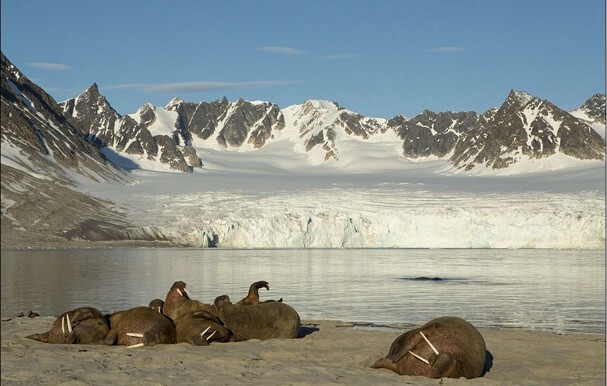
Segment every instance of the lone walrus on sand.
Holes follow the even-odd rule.
[[[234,334],[233,341],[242,341],[250,339],[258,339],[262,340],[276,338],[297,338],[301,324],[299,315],[293,308],[286,304],[281,302],[261,302],[253,305],[245,306],[237,306],[232,303],[228,295],[223,295],[216,298],[214,302],[220,315],[220,318],[224,325]]]
[[[102,313],[98,310],[92,307],[81,307],[61,314],[54,322],[50,330],[44,333],[31,335],[26,337],[27,338],[47,343],[62,344],[98,344],[105,338],[110,329],[107,321]]]
[[[485,367],[486,349],[485,342],[479,331],[467,321],[457,317],[446,316],[433,319],[421,327],[408,331],[397,338],[392,344],[387,356],[376,361],[371,368],[387,368],[401,375],[424,376],[432,378],[457,378],[464,377],[470,379],[481,376]]]

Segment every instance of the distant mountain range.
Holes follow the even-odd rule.
[[[447,161],[458,171],[466,172],[478,168],[503,169],[526,159],[546,159],[559,154],[583,160],[604,160],[605,154],[605,125],[605,94],[595,94],[574,111],[567,112],[549,102],[520,91],[511,91],[501,106],[479,114],[475,112],[424,112],[409,119],[401,115],[388,119],[367,117],[339,106],[336,102],[313,100],[281,109],[271,102],[221,99],[213,102],[186,102],[175,97],[165,108],[146,104],[133,114],[123,116],[116,112],[94,84],[76,98],[59,103],[17,69],[2,53],[1,57],[2,195],[2,245],[9,236],[13,241],[39,234],[59,240],[86,231],[88,239],[110,240],[119,236],[121,227],[127,226],[124,216],[114,205],[84,194],[73,188],[81,178],[119,183],[127,178],[124,170],[108,161],[103,152],[108,150],[179,172],[189,172],[202,167],[206,150],[253,152],[280,141],[289,141],[295,154],[304,155],[311,165],[338,164],[350,149],[345,143],[353,141],[364,144],[379,137],[394,142],[395,156],[418,160],[439,158]]]
[[[480,115],[474,112],[433,112],[427,110],[409,120],[401,115],[390,119],[370,118],[341,107],[335,102],[312,100],[282,109],[270,102],[248,101],[240,99],[234,102],[224,99],[211,102],[186,102],[176,97],[165,108],[146,104],[132,115],[120,116],[99,92],[95,83],[79,96],[59,104],[63,114],[72,125],[100,146],[166,164],[177,171],[190,171],[195,167],[201,167],[204,154],[197,154],[196,149],[208,147],[228,150],[253,151],[278,140],[292,141],[294,152],[307,153],[312,164],[338,162],[343,151],[339,143],[344,139],[367,140],[379,134],[394,134],[395,147],[400,148],[402,157],[415,160],[431,157],[448,159],[456,168],[470,170],[479,165],[499,170],[526,158],[545,158],[560,153],[579,159],[605,159],[605,141],[590,125],[605,123],[605,94],[595,94],[577,110],[577,117],[546,101],[520,91],[511,91],[500,107],[491,109]]]

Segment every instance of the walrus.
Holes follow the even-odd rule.
[[[104,340],[104,344],[111,345],[123,345],[134,347],[145,345],[166,344],[176,343],[176,329],[174,323],[168,318],[149,307],[140,306],[126,310],[117,312],[107,316],[111,328]]]
[[[424,376],[432,378],[457,378],[464,377],[470,379],[481,376],[485,366],[486,350],[485,342],[482,336],[476,328],[468,322],[458,317],[447,316],[434,319],[419,328],[413,329],[399,336],[392,344],[387,356],[376,361],[371,368],[387,368],[401,375]]]
[[[263,340],[275,338],[297,338],[301,324],[299,315],[293,308],[286,304],[281,302],[261,302],[253,305],[245,306],[237,306],[232,303],[228,295],[222,295],[215,299],[214,304],[219,312],[220,319],[227,328],[234,334],[233,341],[242,341],[250,339],[258,339]]]
[[[246,297],[234,304],[238,306],[245,305],[252,305],[260,303],[259,292],[259,288],[266,288],[269,292],[269,283],[265,281],[259,281],[251,284],[249,291]],[[283,302],[282,298],[281,298],[276,302]],[[276,300],[266,300],[266,302],[272,302]]]
[[[163,314],[164,301],[160,299],[154,299],[149,303],[149,307],[154,310],[161,314]]]
[[[189,312],[199,310],[205,310],[213,315],[217,314],[215,308],[210,304],[203,303],[199,301],[191,299],[188,291],[186,287],[186,283],[182,281],[176,281],[169,290],[165,299],[163,309],[163,314],[173,320],[177,319],[181,316]]]
[[[232,334],[216,316],[204,310],[198,310],[189,312],[174,320],[177,334],[177,343],[184,342],[199,346],[208,345],[213,342],[226,342],[230,341]]]
[[[81,344],[99,344],[106,336],[110,329],[107,321],[102,313],[94,307],[80,307],[62,314],[56,319],[49,331],[39,334],[35,334],[25,337],[46,343]]]

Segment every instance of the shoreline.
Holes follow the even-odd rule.
[[[436,385],[442,380],[419,377],[401,376],[389,370],[369,368],[374,361],[386,355],[393,340],[413,326],[399,324],[393,325],[378,325],[328,320],[302,320],[302,336],[296,339],[218,343],[203,347],[183,343],[130,349],[120,346],[74,345],[46,344],[23,338],[28,335],[48,330],[55,318],[51,316],[25,317],[2,318],[1,350],[2,360],[1,381],[3,385],[22,385],[34,383],[51,384],[68,383],[74,385],[105,384],[151,384],[155,385],[192,384],[234,385],[239,384],[282,384],[311,385],[315,384],[380,385],[403,384]],[[485,340],[491,360],[491,368],[483,377],[474,379],[443,379],[441,384],[464,385],[605,385],[605,335],[582,333],[562,335],[550,332],[503,328],[478,328]]]

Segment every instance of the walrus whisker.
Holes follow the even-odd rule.
[[[217,331],[213,331],[206,339],[208,341],[216,332]]]
[[[439,352],[438,351],[428,339],[423,333],[421,330],[420,333],[424,339],[428,344],[437,356],[438,354],[439,356]]]
[[[416,354],[411,351],[409,351],[409,353],[418,359],[426,363],[426,364],[430,364],[429,361],[422,357]]]
[[[180,296],[183,296],[183,294],[179,288],[176,288],[176,289]]]
[[[144,346],[144,343],[138,343],[140,344],[131,345],[126,347],[127,349],[130,348],[135,348]]]
[[[143,338],[144,335],[141,333],[126,333],[127,336],[139,338]]]
[[[66,314],[66,319],[68,330],[70,334],[74,331],[72,331],[72,326],[69,318],[69,314]]]
[[[62,333],[65,334],[65,317],[62,317]]]

